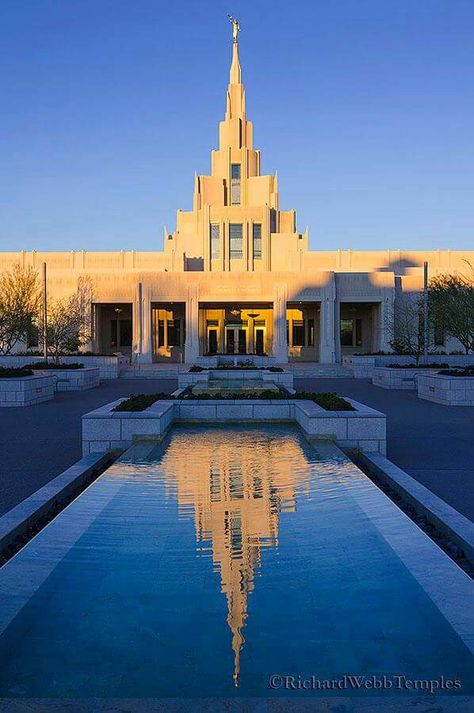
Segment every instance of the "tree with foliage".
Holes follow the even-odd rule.
[[[393,314],[387,324],[387,329],[390,339],[390,345],[394,352],[401,355],[409,355],[414,357],[418,366],[421,357],[424,353],[425,347],[424,313],[423,298],[421,294],[417,293],[401,293],[395,301],[395,308]],[[430,349],[430,342],[426,347]]]
[[[28,333],[31,333],[40,304],[40,289],[38,273],[31,267],[24,268],[17,264],[10,270],[0,274],[0,354],[4,355],[9,354],[19,341],[26,341]]]
[[[48,352],[53,358],[55,362],[59,364],[59,358],[62,353],[76,352],[82,346],[89,342],[91,337],[91,306],[93,295],[92,284],[88,278],[79,280],[76,291],[68,297],[48,302],[47,315],[47,332]],[[43,338],[42,316],[40,314],[40,337]]]
[[[441,330],[446,334],[457,339],[462,345],[466,354],[474,350],[474,271],[471,265],[472,274],[466,276],[459,274],[442,274],[431,279],[429,286],[429,299],[431,322],[433,326]]]

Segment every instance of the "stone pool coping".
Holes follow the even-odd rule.
[[[95,452],[105,452],[113,448],[128,448],[134,439],[141,437],[160,437],[176,422],[220,423],[239,422],[257,423],[262,422],[296,422],[308,437],[335,440],[341,447],[386,453],[386,415],[350,398],[343,397],[354,407],[355,411],[327,411],[313,401],[298,399],[255,399],[191,400],[181,399],[157,401],[145,410],[137,412],[113,411],[114,407],[127,399],[121,398],[83,415],[82,424],[83,455]]]
[[[462,550],[467,560],[474,566],[474,524],[467,518],[381,454],[377,453],[360,453],[357,460],[368,473],[374,475],[391,488],[407,502],[411,505],[444,535],[457,544]]]
[[[115,459],[115,455],[110,452],[105,453],[95,453],[85,456],[31,495],[0,517],[0,555],[4,556],[14,545],[43,520],[49,516],[56,505],[60,505],[79,494],[89,479],[102,473]]]

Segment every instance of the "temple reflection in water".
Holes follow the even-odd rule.
[[[215,430],[207,442],[203,443],[202,434],[198,437],[195,450],[192,434],[188,434],[189,451],[194,456],[188,460],[176,457],[180,442],[171,443],[161,463],[169,492],[176,496],[181,517],[189,517],[193,512],[198,550],[203,556],[211,556],[220,573],[222,592],[226,595],[228,612],[227,621],[232,633],[232,645],[235,661],[233,678],[235,686],[239,684],[240,656],[245,641],[243,631],[248,615],[248,598],[255,586],[254,582],[262,567],[262,553],[265,548],[278,547],[279,517],[281,512],[293,512],[297,507],[297,493],[309,493],[310,468],[294,437],[282,435],[268,442],[266,457],[262,462],[260,449],[249,449],[246,436],[233,443],[228,433]],[[199,449],[204,447],[208,451],[205,458],[199,458]]]

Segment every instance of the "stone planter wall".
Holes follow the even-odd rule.
[[[8,407],[27,406],[36,404],[50,400],[54,397],[55,387],[55,380],[54,376],[42,374],[16,378],[0,378],[0,407]]]
[[[414,358],[409,356],[393,354],[387,355],[379,355],[367,356],[349,355],[343,356],[342,362],[344,366],[352,369],[354,378],[373,378],[375,367],[383,367],[393,363],[408,364],[414,363]],[[464,355],[453,355],[434,354],[428,355],[427,359],[422,358],[419,363],[446,363],[451,367],[462,366],[466,366],[474,364],[474,354]]]
[[[55,385],[56,391],[82,391],[99,386],[100,382],[100,371],[99,367],[89,367],[91,368],[75,369],[68,370],[64,369],[52,370],[54,369],[34,371],[36,373],[46,375],[52,375],[55,380]]]
[[[221,369],[198,372],[191,372],[187,371],[179,372],[178,377],[178,384],[180,388],[185,387],[190,385],[212,383],[213,386],[217,385],[219,380],[231,380],[236,382],[236,386],[240,383],[244,383],[249,380],[262,380],[262,382],[269,382],[281,385],[287,388],[293,388],[293,374],[285,371],[281,372],[274,372],[259,370],[243,370]]]
[[[418,377],[418,397],[427,400],[440,404],[448,406],[474,406],[474,377],[452,377],[445,375],[436,374],[431,375],[423,374]]]
[[[86,414],[82,417],[83,441],[83,455],[112,449],[129,447],[134,437],[162,436],[173,422],[202,422],[206,423],[296,421],[308,437],[334,439],[339,446],[386,454],[386,419],[385,415],[351,399],[346,399],[355,407],[355,411],[326,411],[312,401],[288,399],[276,400],[190,400],[158,401],[143,412],[116,412],[112,410],[123,398]]]
[[[427,370],[422,368],[420,369],[415,368],[411,369],[403,368],[375,367],[373,372],[372,383],[377,386],[387,389],[406,390],[417,390],[417,382],[420,374],[426,374]],[[429,373],[434,374],[438,373],[436,369],[429,370]]]
[[[100,380],[104,380],[118,378],[120,373],[129,363],[129,358],[124,356],[78,356],[62,356],[59,360],[61,364],[74,363],[82,363],[86,367],[99,367]],[[41,356],[26,355],[21,356],[9,355],[7,356],[0,356],[0,366],[9,368],[13,368],[43,360]]]

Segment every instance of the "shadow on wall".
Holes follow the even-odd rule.
[[[392,272],[396,275],[403,275],[407,274],[408,270],[412,268],[423,268],[423,260],[416,261],[412,259],[405,258],[401,258],[400,260],[391,261],[388,265],[376,268],[374,268],[374,271],[381,272]]]

